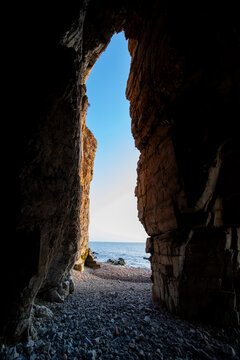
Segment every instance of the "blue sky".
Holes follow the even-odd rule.
[[[95,161],[93,179],[90,190],[90,241],[145,241],[147,236],[137,217],[137,204],[134,191],[136,184],[136,170],[139,152],[134,146],[134,141],[131,132],[131,120],[129,114],[129,103],[125,96],[125,92],[130,66],[130,58],[124,33],[114,35],[108,47],[95,64],[86,82],[88,101],[90,105],[87,112],[86,123],[96,138],[98,145]]]

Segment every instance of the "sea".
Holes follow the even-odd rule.
[[[107,262],[108,259],[117,260],[122,257],[126,262],[125,266],[150,269],[150,261],[145,258],[149,258],[150,254],[145,253],[145,242],[110,242],[90,241],[89,244],[90,249],[94,252],[95,260],[101,262]]]

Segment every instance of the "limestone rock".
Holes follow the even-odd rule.
[[[94,260],[94,256],[92,251],[91,250],[90,248],[88,251],[88,255],[86,259],[85,264],[86,266],[92,268],[92,269],[96,269],[100,268],[100,264],[99,264]]]
[[[240,212],[239,186],[240,180],[240,155],[238,121],[240,117],[238,76],[240,63],[238,13],[234,5],[209,3],[205,11],[196,11],[196,4],[179,2],[170,5],[167,1],[108,1],[84,0],[67,6],[58,2],[58,6],[41,3],[36,16],[23,7],[18,32],[19,43],[14,44],[15,52],[19,54],[16,84],[24,84],[24,91],[18,91],[14,101],[19,100],[17,116],[12,117],[11,124],[16,134],[14,160],[16,171],[16,236],[14,240],[1,242],[2,265],[9,255],[14,266],[4,266],[1,272],[4,291],[1,319],[0,337],[15,342],[28,334],[31,310],[36,296],[64,299],[72,289],[71,270],[85,245],[80,243],[86,235],[87,220],[81,221],[80,211],[86,214],[88,205],[84,191],[84,156],[83,150],[87,101],[85,81],[95,62],[107,46],[114,33],[124,29],[132,58],[126,94],[130,104],[131,126],[135,144],[141,153],[137,168],[138,176],[136,191],[139,218],[151,239],[146,246],[151,254],[151,265],[153,273],[153,296],[170,310],[188,317],[199,317],[214,321],[218,318],[225,324],[234,324],[239,314],[240,300],[239,240]],[[198,298],[198,306],[192,306]]]
[[[89,234],[88,230],[89,226],[89,208],[90,202],[89,198],[90,188],[90,183],[92,179],[93,175],[93,170],[95,155],[97,148],[97,142],[90,130],[85,126],[85,118],[82,119],[83,123],[82,129],[83,153],[81,167],[80,176],[82,191],[82,198],[80,216],[80,223],[81,233],[79,241],[79,249],[76,262],[74,267],[76,270],[83,271],[85,262],[88,256],[90,256],[89,251]]]
[[[75,263],[74,268],[74,270],[82,272],[83,270],[84,272],[84,263]]]
[[[177,7],[183,16],[172,15],[165,17],[165,10],[155,3],[156,7],[150,21],[142,23],[142,31],[136,35],[135,30],[140,20],[135,18],[127,28],[126,34],[129,39],[129,50],[132,57],[130,72],[127,85],[126,95],[130,103],[130,113],[132,120],[132,130],[136,147],[141,151],[137,171],[138,175],[135,193],[138,203],[138,216],[150,237],[147,241],[146,251],[150,253],[153,284],[153,298],[171,311],[189,318],[198,318],[225,324],[235,324],[239,323],[240,295],[239,251],[237,244],[240,214],[239,187],[240,179],[239,142],[234,134],[237,130],[233,119],[228,123],[226,132],[226,123],[224,114],[232,113],[231,107],[236,108],[236,103],[230,94],[232,88],[231,75],[227,69],[223,70],[222,65],[209,42],[209,33],[215,34],[221,26],[217,21],[214,28],[209,16],[204,32],[200,31],[201,15],[197,15],[189,27],[182,8]],[[226,64],[230,59],[224,56],[225,38],[217,44]],[[228,106],[223,104],[223,87],[229,98]],[[227,235],[229,231],[234,234],[228,242],[233,245],[227,250]],[[211,77],[210,85],[208,74],[217,72],[219,77]],[[208,61],[210,52],[216,60],[213,64]],[[221,82],[222,90],[216,90]],[[204,63],[204,70],[199,70]]]

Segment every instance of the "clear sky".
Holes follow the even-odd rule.
[[[124,33],[114,35],[108,47],[95,64],[86,83],[89,106],[86,121],[87,125],[97,139],[98,144],[95,161],[93,179],[90,189],[90,241],[133,241],[144,242],[147,236],[142,225],[139,221],[137,215],[137,201],[134,195],[134,191],[136,184],[136,171],[139,152],[134,146],[134,141],[131,132],[131,120],[129,114],[129,103],[125,96],[125,92],[130,66],[130,58]]]

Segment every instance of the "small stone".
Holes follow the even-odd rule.
[[[92,360],[96,360],[97,356],[97,354],[95,350],[92,350]]]
[[[140,349],[139,354],[140,356],[145,357],[145,355],[142,349],[141,351]]]
[[[224,344],[223,346],[222,344],[222,349],[223,353],[227,355],[228,357],[233,358],[236,356],[236,352],[233,347],[228,344]]]
[[[49,352],[50,348],[51,348],[51,344],[49,343],[45,345],[42,349],[43,352],[45,353]]]
[[[156,351],[156,352],[161,360],[162,358],[163,360],[163,356],[161,350],[158,348]]]
[[[144,335],[143,335],[141,332],[137,338],[137,341],[144,341],[145,339]]]
[[[116,326],[114,331],[114,335],[117,336],[118,336],[120,332],[119,331],[118,327]]]
[[[99,344],[100,340],[100,337],[98,337],[94,339],[96,344]]]
[[[180,336],[181,338],[183,335],[183,334],[181,330],[177,329],[176,331],[176,335]]]
[[[9,354],[11,355],[11,360],[18,359],[19,355],[18,352],[17,352],[15,347],[14,347],[10,350]]]
[[[135,329],[133,332],[132,330],[132,335],[136,337],[138,336],[138,333]]]
[[[29,341],[28,339],[27,347],[33,347],[34,345],[34,341],[30,339]]]
[[[29,345],[27,345],[26,348],[27,353],[30,355],[33,351],[33,346]]]
[[[59,340],[61,340],[63,336],[63,333],[62,332],[58,332],[57,336]]]
[[[144,322],[150,324],[151,320],[149,316],[145,316],[144,318]]]
[[[37,355],[36,354],[32,354],[29,359],[30,360],[36,360],[37,359]]]

